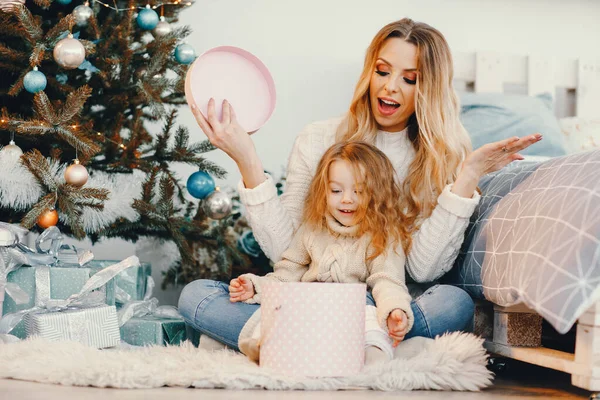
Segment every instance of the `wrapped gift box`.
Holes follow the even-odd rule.
[[[100,271],[103,267],[32,267],[24,266],[8,274],[8,282],[12,282],[18,284],[23,290],[29,294],[29,302],[18,305],[7,295],[3,305],[3,315],[4,315],[33,307],[36,303],[36,268],[48,268],[49,271],[50,291],[49,295],[51,299],[63,300],[74,294],[79,292],[90,277]],[[114,279],[98,290],[105,293],[105,303],[108,305],[115,305],[115,285]],[[10,333],[20,338],[26,338],[26,331],[24,321],[21,321]]]
[[[144,299],[147,289],[147,280],[151,275],[151,263],[140,263],[140,266],[130,268],[120,273],[115,279],[115,287],[116,291],[122,291],[130,297],[123,302],[121,302],[117,297],[116,300],[117,304],[121,304],[128,301],[135,301]],[[86,265],[93,268],[104,268],[119,262],[112,260],[93,260]]]
[[[178,345],[186,339],[186,326],[183,319],[163,318],[148,316],[139,318],[133,317],[123,325],[120,329],[122,340],[132,345],[138,346],[159,345]]]
[[[190,341],[195,347],[198,347],[199,345],[201,333],[195,329],[190,325],[186,324],[186,340]]]
[[[120,344],[120,334],[117,315],[115,306],[102,305],[83,308],[71,307],[57,311],[44,310],[28,314],[24,321],[28,336],[36,335],[52,341],[60,341],[65,340],[76,341],[89,346],[99,348],[113,347]]]
[[[365,331],[365,307],[366,285],[362,284],[279,282],[267,282],[262,285],[260,366],[268,368],[290,376],[332,377],[348,376],[359,373],[364,363]]]

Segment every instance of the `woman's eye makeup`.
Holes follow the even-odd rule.
[[[414,77],[410,77],[404,76],[403,79],[407,84],[414,85],[416,84],[416,76]],[[390,72],[385,71],[380,69],[376,69],[375,72],[377,74],[380,76],[384,77],[390,75]]]

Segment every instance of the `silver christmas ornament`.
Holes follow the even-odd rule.
[[[172,32],[172,28],[170,24],[166,22],[164,16],[161,16],[159,21],[157,25],[154,29],[153,32],[155,36],[164,36]]]
[[[93,10],[90,8],[88,3],[83,4],[85,5],[80,5],[74,8],[73,13],[77,26],[83,27],[87,26],[89,18],[93,15]]]
[[[229,195],[218,190],[215,190],[204,199],[202,204],[203,210],[208,217],[216,220],[221,219],[227,216],[231,213],[232,209],[232,201]]]
[[[85,49],[79,40],[73,38],[72,34],[69,34],[69,36],[59,41],[54,48],[53,55],[55,60],[62,68],[69,69],[77,68],[85,59]]]
[[[87,181],[89,176],[87,170],[84,166],[80,164],[78,159],[76,159],[73,164],[66,168],[64,172],[64,177],[66,182],[71,185],[79,187],[84,185]]]
[[[1,151],[3,155],[7,156],[11,158],[18,159],[23,153],[22,149],[18,146],[15,144],[14,140],[11,140],[8,145],[4,146]]]

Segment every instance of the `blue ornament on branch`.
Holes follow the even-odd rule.
[[[56,2],[63,5],[67,5],[71,3],[72,0],[56,0]]]
[[[189,64],[195,60],[196,56],[195,51],[193,47],[188,44],[184,43],[177,46],[175,50],[174,56],[176,61],[182,64]]]
[[[199,199],[203,199],[215,190],[215,183],[213,178],[207,173],[203,171],[197,171],[188,178],[186,186],[189,193],[194,197]]]
[[[154,29],[157,25],[159,21],[159,17],[157,13],[148,5],[146,5],[146,8],[141,10],[138,14],[136,21],[139,27],[144,30],[150,30]]]
[[[44,90],[47,84],[47,80],[45,76],[42,72],[38,71],[38,67],[34,67],[32,71],[28,72],[25,76],[23,82],[24,88],[29,92],[34,94],[43,90]]]
[[[246,254],[256,258],[260,255],[262,251],[251,230],[247,230],[242,233],[238,240],[238,248]]]

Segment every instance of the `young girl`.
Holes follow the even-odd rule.
[[[394,168],[384,153],[366,142],[346,142],[333,145],[327,150],[319,162],[316,173],[311,182],[304,208],[302,223],[295,235],[290,247],[283,253],[282,259],[274,265],[274,272],[262,277],[251,274],[245,274],[231,281],[229,289],[231,302],[260,303],[262,283],[269,280],[285,282],[330,282],[349,283],[366,282],[372,293],[367,295],[366,326],[366,364],[388,360],[393,357],[393,348],[401,341],[411,328],[414,320],[411,305],[411,298],[405,284],[405,254],[410,244],[404,215],[399,207],[400,190],[395,178]],[[260,326],[256,324],[250,337],[245,338],[240,334],[239,348],[251,359],[258,359]]]

